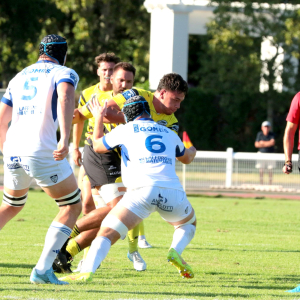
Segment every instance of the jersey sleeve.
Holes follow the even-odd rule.
[[[179,136],[174,134],[174,137],[176,141],[176,157],[180,157],[184,155],[186,149],[183,143],[179,137]]]
[[[300,102],[299,104],[300,98],[300,92],[299,91],[294,97],[291,103],[290,109],[287,118],[285,120],[298,125],[299,124],[300,112]]]
[[[2,102],[11,107],[13,106],[13,100],[12,95],[10,89],[11,91],[11,82],[10,82],[5,92],[5,93],[2,98],[1,101]]]
[[[124,132],[125,125],[121,124],[118,126],[113,130],[105,135],[102,140],[104,145],[108,150],[112,150],[122,144],[123,144],[123,137],[127,135]]]
[[[121,110],[123,107],[125,102],[129,99],[134,96],[139,95],[139,91],[136,89],[129,89],[131,90],[127,90],[124,92],[119,94],[112,98],[116,103],[119,107]]]
[[[61,83],[62,82],[67,82],[73,85],[76,91],[76,89],[79,81],[79,77],[77,73],[73,70],[69,68],[65,68],[60,72],[58,73],[55,79],[55,82],[57,85]]]

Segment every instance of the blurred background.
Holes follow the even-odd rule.
[[[84,89],[98,82],[94,57],[104,52],[114,52],[124,61],[130,62],[138,69],[134,85],[146,89],[155,89],[161,75],[171,72],[177,72],[187,80],[190,90],[180,109],[176,115],[180,123],[180,137],[183,131],[187,131],[192,142],[198,150],[223,151],[230,147],[236,152],[257,152],[254,142],[263,120],[270,120],[276,140],[275,152],[283,153],[282,140],[286,122],[286,118],[292,98],[298,92],[300,84],[299,60],[300,34],[300,7],[297,1],[244,1],[162,0],[115,0],[15,0],[15,2],[0,1],[0,88],[5,89],[9,81],[18,72],[28,65],[34,63],[38,57],[38,46],[43,36],[54,33],[65,37],[68,42],[67,66],[74,69],[80,76],[78,95]],[[253,158],[253,172],[257,172]]]

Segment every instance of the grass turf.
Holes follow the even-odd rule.
[[[126,256],[127,250],[127,241],[120,241],[112,247],[110,253],[97,272],[92,283],[72,283],[68,286],[32,285],[29,281],[29,276],[42,251],[45,234],[58,209],[56,205],[45,193],[31,190],[25,209],[4,227],[0,234],[0,299],[153,299],[285,299],[300,299],[300,294],[291,294],[284,292],[300,283],[299,272],[299,202],[293,201],[189,197],[197,215],[198,227],[195,237],[182,255],[195,271],[195,279],[181,279],[174,267],[167,263],[166,256],[172,238],[173,228],[162,220],[158,214],[154,214],[144,221],[147,238],[154,248],[139,250],[148,265],[146,272],[136,272]],[[74,268],[82,257],[80,253],[74,263]]]

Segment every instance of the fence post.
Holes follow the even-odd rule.
[[[186,190],[186,164],[182,164],[183,168],[182,169],[183,174],[182,172],[183,180],[183,188],[185,192]]]
[[[225,185],[227,188],[232,186],[232,181],[233,163],[233,148],[227,148],[226,168],[226,181]]]

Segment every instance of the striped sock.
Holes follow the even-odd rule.
[[[68,238],[71,232],[71,229],[65,225],[58,222],[53,221],[49,228],[45,238],[45,242],[43,250],[39,260],[35,268],[38,274],[43,274],[52,267],[53,262],[59,252],[61,248]]]

